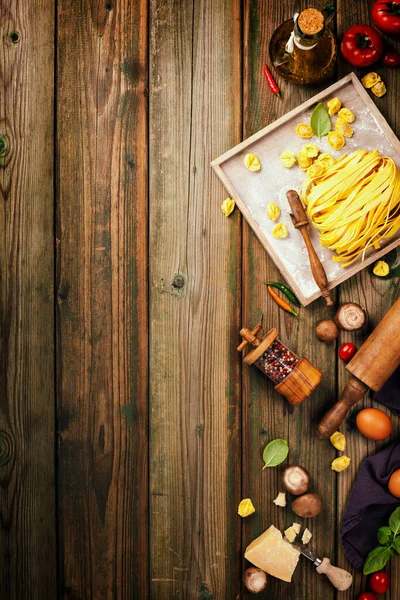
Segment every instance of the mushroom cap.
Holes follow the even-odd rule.
[[[242,580],[247,590],[254,594],[259,593],[264,590],[267,584],[267,574],[259,568],[255,567],[250,567],[243,573]]]
[[[304,518],[312,518],[316,516],[321,512],[322,508],[322,501],[321,497],[317,494],[313,493],[309,493],[298,497],[292,504],[292,509],[295,513],[297,515]]]
[[[316,334],[318,338],[322,341],[327,342],[332,342],[337,338],[339,334],[339,330],[336,324],[333,320],[322,320],[317,324],[316,329]]]
[[[341,305],[338,309],[335,316],[335,321],[338,327],[346,331],[354,331],[362,328],[365,324],[367,320],[367,314],[365,310],[358,304],[349,302]]]
[[[302,495],[308,490],[310,482],[310,476],[308,472],[305,468],[298,465],[290,465],[283,471],[281,479],[283,485],[287,491],[294,495]]]

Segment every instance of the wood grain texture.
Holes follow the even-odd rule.
[[[0,478],[0,597],[9,599],[32,598],[55,598],[56,589],[55,504],[54,481],[54,380],[53,245],[53,132],[54,126],[53,103],[54,69],[54,2],[28,0],[23,3],[11,0],[3,0],[0,4],[0,256]]]
[[[147,1],[112,0],[108,3],[89,0],[74,3],[58,0],[58,21],[57,151],[58,155],[57,257],[58,315],[57,345],[59,474],[58,481],[60,547],[60,596],[79,598],[148,598],[148,559],[147,523],[148,517],[147,354],[147,47]]]
[[[352,334],[340,333],[339,344],[349,340],[359,347],[390,308],[398,296],[398,281],[394,280],[383,281],[371,276],[366,269],[344,283],[339,287],[339,299],[341,303],[350,301],[357,302],[368,309],[369,321],[367,328]],[[391,416],[394,426],[393,440],[398,436],[399,422],[390,411],[370,399],[369,394],[355,406],[341,429],[347,439],[346,454],[352,460],[350,468],[339,476],[337,502],[339,523],[346,507],[348,497],[358,472],[359,467],[364,457],[374,454],[380,448],[386,446],[388,441],[374,442],[363,437],[355,427],[355,415],[363,408],[371,406],[382,409]],[[400,89],[400,78],[393,70],[379,66],[378,71],[387,86],[388,92],[381,99],[369,94],[398,137],[400,133],[400,123],[398,117],[398,100]],[[351,23],[369,23],[373,1],[352,3],[339,0],[337,4],[338,15],[337,20],[338,34],[339,40]],[[353,587],[339,595],[342,600],[351,600],[367,588],[367,577],[363,577],[362,573],[353,569],[343,552],[338,534],[337,541],[338,565],[352,572],[354,579]],[[386,569],[392,575],[391,591],[381,597],[387,600],[396,600],[400,586],[400,560],[393,559]],[[341,60],[338,64],[338,76],[343,76],[352,71],[361,79],[370,69],[357,69]],[[350,377],[340,360],[337,373],[339,392]],[[390,45],[400,44],[390,37]]]
[[[153,598],[240,598],[240,521],[236,511],[240,496],[240,446],[239,431],[240,409],[240,360],[235,348],[240,324],[240,215],[238,210],[227,220],[219,208],[226,194],[209,165],[213,158],[241,140],[241,77],[240,2],[235,0],[164,2],[152,0],[150,4],[151,21],[150,42],[151,67],[150,74],[150,235],[150,350],[152,369],[150,380],[150,437],[151,443],[150,484],[151,592]]]
[[[245,521],[243,527],[243,547],[247,546],[251,541],[271,524],[284,529],[295,520],[313,531],[312,548],[335,561],[335,504],[336,484],[329,467],[333,450],[315,439],[315,428],[320,417],[334,396],[335,390],[335,349],[317,341],[314,331],[315,323],[323,318],[328,318],[332,311],[325,307],[325,302],[320,299],[301,311],[299,320],[279,309],[266,292],[264,281],[281,281],[278,271],[245,222],[243,228],[243,326],[253,327],[263,312],[265,331],[275,325],[280,332],[280,339],[300,356],[304,356],[324,373],[319,389],[296,410],[274,391],[272,383],[255,368],[243,368],[243,413],[242,417],[243,461],[242,497],[251,497],[258,510],[254,517]],[[294,13],[294,2],[272,3],[250,0],[245,2],[244,107],[244,136],[247,137],[320,91],[333,81],[318,88],[297,87],[275,76],[282,93],[282,99],[274,97],[264,80],[263,65],[268,59],[268,43],[274,29]],[[309,470],[312,482],[310,491],[322,494],[325,507],[320,516],[308,522],[295,516],[290,507],[291,499],[288,494],[288,507],[284,509],[275,506],[272,501],[282,489],[280,478],[282,467],[262,471],[262,451],[266,444],[274,438],[288,439],[290,450],[287,464],[301,464]],[[335,591],[327,579],[315,573],[314,567],[304,559],[300,559],[292,585],[270,577],[268,588],[260,597],[290,600],[308,600],[312,598],[334,599]],[[244,592],[244,597],[252,597]]]

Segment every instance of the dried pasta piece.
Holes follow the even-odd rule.
[[[287,225],[282,223],[281,223],[279,224],[278,224],[273,228],[272,233],[273,237],[277,239],[283,239],[287,238],[289,234]]]
[[[313,144],[303,144],[301,152],[303,153],[307,156],[311,158],[315,158],[317,157],[319,153],[319,149],[317,145]]]
[[[296,159],[295,154],[289,151],[285,151],[280,155],[280,160],[283,166],[287,168],[289,168],[293,166],[296,162]]]
[[[312,163],[312,159],[303,152],[299,152],[297,158],[299,167],[305,172]]]
[[[259,160],[257,156],[253,154],[246,154],[244,158],[244,163],[247,169],[251,171],[259,171],[261,167],[260,161]]]
[[[298,125],[297,124],[296,131],[297,135],[298,135],[302,138],[311,138],[313,135],[312,129],[311,129],[310,125],[302,123]]]
[[[308,168],[307,172],[307,176],[311,179],[321,176],[323,172],[325,169],[325,167],[323,163],[318,161],[316,161]]]
[[[269,202],[267,208],[267,214],[269,218],[273,221],[276,221],[280,216],[281,212],[280,208],[276,203],[272,202]]]
[[[376,84],[381,81],[381,77],[376,73],[374,72],[370,72],[361,79],[363,86],[367,89],[371,88]]]
[[[331,469],[337,472],[339,472],[343,471],[349,467],[351,460],[349,457],[345,456],[341,456],[333,460],[331,464]]]
[[[349,124],[345,121],[340,118],[338,118],[335,125],[335,129],[341,133],[346,137],[352,137],[353,133],[353,130]]]
[[[341,108],[342,103],[341,102],[339,98],[335,97],[336,98],[333,98],[327,102],[328,112],[331,116],[337,113]]]
[[[338,113],[338,118],[339,118],[347,123],[352,123],[355,121],[355,117],[354,112],[347,108],[342,108]]]
[[[335,164],[335,160],[331,154],[329,153],[323,153],[318,156],[318,157],[316,162],[320,162],[325,166],[323,167],[327,168]]]
[[[383,277],[389,274],[390,269],[388,263],[384,261],[379,261],[374,265],[373,270],[374,275],[378,276],[379,277]]]
[[[331,147],[336,150],[338,150],[342,148],[345,144],[345,140],[343,134],[339,131],[332,131],[328,133],[328,142]]]
[[[379,97],[383,96],[386,92],[386,87],[383,81],[380,81],[380,82],[371,87],[371,91],[375,96]]]
[[[227,218],[233,211],[235,207],[235,202],[232,198],[228,198],[223,201],[223,202],[221,206],[221,210]]]
[[[241,517],[245,517],[249,516],[255,512],[255,508],[253,504],[251,499],[247,498],[242,500],[241,501],[238,507],[238,513]]]

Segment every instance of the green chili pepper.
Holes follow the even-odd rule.
[[[278,282],[265,282],[265,285],[274,287],[279,289],[286,295],[288,299],[292,301],[296,306],[301,307],[301,305],[299,301],[293,292],[293,291],[283,284]]]

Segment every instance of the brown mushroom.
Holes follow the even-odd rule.
[[[310,494],[305,494],[297,498],[292,504],[292,508],[296,515],[305,518],[312,518],[316,516],[321,512],[322,508],[322,501],[321,497],[317,494],[313,493],[308,493]]]
[[[287,491],[294,495],[299,495],[304,494],[308,490],[310,482],[310,476],[307,470],[299,465],[293,465],[286,468],[282,474],[282,483]]]
[[[339,328],[346,331],[353,331],[361,329],[366,323],[367,319],[367,315],[365,310],[358,304],[349,302],[341,305],[338,309],[335,316],[335,321]]]
[[[261,593],[266,587],[267,583],[267,574],[259,568],[254,567],[250,567],[243,573],[242,580],[247,590],[253,594]]]
[[[335,322],[331,320],[322,320],[317,324],[316,329],[316,334],[319,339],[324,342],[328,343],[332,342],[337,338],[339,334],[339,330]]]

